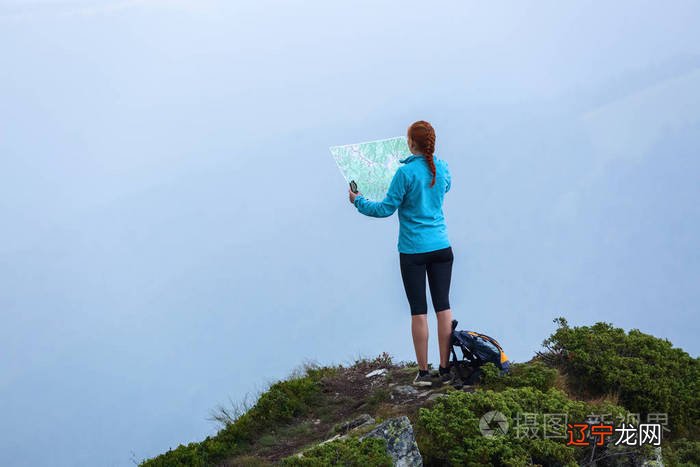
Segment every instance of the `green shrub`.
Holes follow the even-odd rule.
[[[583,422],[589,414],[609,414],[613,418],[627,415],[622,407],[606,402],[594,404],[571,400],[561,391],[551,388],[545,392],[529,387],[508,388],[500,392],[479,390],[473,393],[450,391],[446,397],[438,399],[432,408],[420,408],[416,429],[419,447],[427,463],[439,464],[447,462],[453,465],[491,465],[520,466],[532,463],[547,465],[578,465],[578,461],[588,453],[587,449],[565,446],[565,439],[544,438],[544,414],[567,414],[569,423]],[[510,426],[506,433],[490,437],[482,436],[479,427],[479,419],[489,411],[498,411],[505,415]],[[528,437],[523,429],[526,423],[520,418],[526,413],[532,414],[536,421],[533,425],[537,427],[536,436]],[[565,426],[557,430],[547,429],[547,436],[565,435]]]
[[[169,467],[190,466],[197,467],[215,464],[229,456],[243,452],[247,446],[263,432],[273,426],[286,423],[308,411],[310,407],[319,396],[318,380],[327,373],[319,370],[305,376],[275,383],[260,397],[253,407],[212,437],[208,437],[203,441],[182,445],[155,458],[145,461],[141,465],[145,467]]]
[[[673,467],[695,467],[700,465],[700,441],[689,440],[684,438],[675,441],[666,446],[662,450],[662,455],[666,466]]]
[[[152,459],[144,461],[141,465],[151,467],[203,467],[211,465],[222,458],[230,451],[230,447],[220,442],[214,437],[207,437],[203,442],[193,442],[186,445],[180,445],[174,450],[170,450],[166,453]]]
[[[568,380],[579,393],[598,395],[618,393],[619,402],[632,412],[639,413],[645,422],[648,413],[667,413],[672,437],[682,437],[697,432],[700,424],[700,359],[693,358],[681,349],[674,348],[670,342],[641,332],[635,329],[628,333],[607,323],[597,323],[593,326],[569,327],[565,319],[558,318],[559,328],[543,343],[548,349],[547,354],[556,356],[554,361],[564,369]]]
[[[356,438],[349,438],[341,440],[337,440],[320,445],[303,452],[303,457],[291,456],[283,460],[282,464],[288,466],[299,466],[324,467],[330,465],[354,466],[361,467],[371,466],[384,467],[390,467],[394,464],[387,452],[385,439],[369,438],[360,441]]]
[[[488,363],[481,368],[483,374],[481,384],[485,389],[501,390],[506,388],[531,387],[542,391],[546,391],[554,386],[557,375],[557,370],[548,366],[541,362],[532,362],[528,363],[512,364],[508,373],[501,375],[499,369],[492,363]]]

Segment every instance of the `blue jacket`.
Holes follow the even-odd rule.
[[[436,174],[435,186],[430,187],[432,175],[424,157],[420,155],[412,155],[400,161],[403,165],[399,167],[391,182],[385,199],[380,202],[369,201],[360,195],[356,197],[354,204],[360,213],[373,217],[388,217],[397,210],[400,223],[398,246],[399,252],[411,254],[427,252],[450,247],[442,206],[445,193],[450,189],[451,179],[447,163],[443,160],[435,158]]]

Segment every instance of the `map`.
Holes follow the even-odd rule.
[[[330,151],[334,159],[347,183],[353,180],[357,183],[359,192],[369,200],[380,201],[384,199],[391,181],[400,164],[399,160],[411,155],[405,137],[395,137],[387,139],[347,145],[330,147]]]

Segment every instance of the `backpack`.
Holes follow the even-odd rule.
[[[469,385],[478,383],[481,379],[482,374],[480,367],[489,362],[494,363],[501,371],[501,375],[509,371],[510,363],[500,344],[492,337],[473,331],[456,331],[457,320],[452,320],[451,353],[453,358],[454,386],[460,388],[465,384]],[[455,348],[461,349],[462,359],[458,358]]]

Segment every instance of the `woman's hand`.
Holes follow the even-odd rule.
[[[356,197],[361,195],[361,193],[354,193],[350,188],[348,192],[349,198],[349,202],[354,205],[354,204]]]

